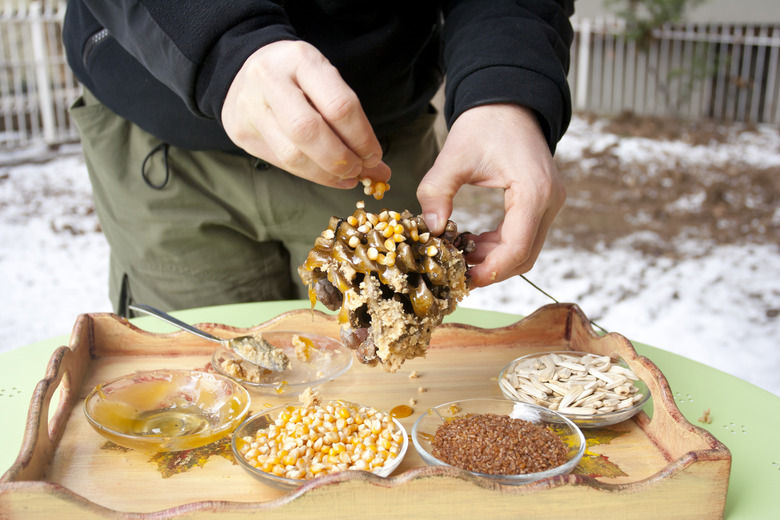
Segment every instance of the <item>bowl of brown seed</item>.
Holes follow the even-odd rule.
[[[467,399],[442,404],[428,410],[413,425],[411,437],[416,449],[426,464],[459,468],[472,474],[509,485],[520,485],[568,473],[576,467],[583,455],[586,445],[583,433],[572,421],[553,411],[537,405],[502,399]]]
[[[609,356],[573,351],[557,351],[530,354],[513,360],[499,374],[499,385],[504,396],[512,400],[535,404],[556,411],[583,428],[603,427],[625,421],[639,412],[651,397],[647,387],[622,360]]]

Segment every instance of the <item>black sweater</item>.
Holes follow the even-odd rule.
[[[552,151],[564,132],[572,113],[567,78],[572,31],[569,18],[573,13],[573,0],[281,0],[69,0],[63,34],[69,64],[79,80],[113,111],[170,144],[188,149],[238,151],[218,122],[228,86],[246,59],[261,46],[275,41],[300,39],[315,45],[334,65],[356,94],[379,137],[402,127],[424,111],[447,73],[445,116],[449,125],[468,108],[491,103],[508,102],[530,107],[537,113]]]

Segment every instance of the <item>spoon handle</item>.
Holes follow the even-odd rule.
[[[133,310],[154,316],[160,319],[185,331],[189,332],[202,338],[224,344],[225,340],[214,336],[180,320],[160,310],[145,304],[130,304],[129,308]]]

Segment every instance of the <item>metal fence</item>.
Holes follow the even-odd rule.
[[[754,26],[715,24],[687,24],[664,27],[654,32],[646,49],[625,37],[625,26],[618,20],[576,20],[570,79],[575,110],[607,115],[627,111],[642,115],[776,124],[780,122],[780,24]],[[61,26],[66,4],[65,0],[0,0],[0,151],[26,147],[35,144],[54,145],[78,140],[78,134],[68,115],[67,107],[79,94],[79,86],[66,63],[61,42]]]

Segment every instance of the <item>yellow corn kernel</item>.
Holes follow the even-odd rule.
[[[349,216],[348,218],[347,216],[347,221],[351,226],[356,227],[358,226],[358,222],[357,218],[353,216]]]
[[[273,468],[271,472],[276,475],[279,476],[283,476],[285,472],[285,468],[282,465],[278,464],[273,467]]]
[[[299,469],[295,469],[287,472],[285,476],[288,478],[295,479],[300,479],[303,475],[304,473],[305,472]]]
[[[374,196],[377,200],[381,200],[385,192],[390,188],[389,184],[380,181],[375,184],[374,189]]]
[[[351,414],[350,413],[349,409],[346,407],[340,407],[337,411],[337,415],[343,419],[345,419],[349,418]]]
[[[283,457],[281,462],[286,466],[294,466],[296,463],[298,459],[296,456],[292,455],[288,455],[284,457]]]

